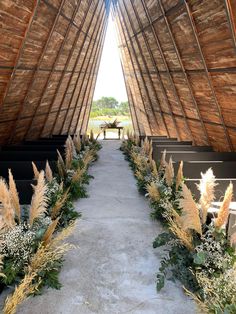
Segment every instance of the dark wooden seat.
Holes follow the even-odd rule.
[[[236,179],[234,178],[228,178],[224,179],[217,179],[216,182],[218,184],[215,189],[215,193],[216,201],[222,201],[224,196],[224,194],[230,182],[232,182],[235,190],[236,186]],[[198,189],[196,184],[199,184],[199,179],[187,179],[186,182],[186,184],[189,188],[197,200],[199,199],[200,195],[200,193]],[[233,196],[233,200],[235,200],[235,196]]]
[[[1,151],[0,154],[0,161],[34,161],[53,160],[57,160],[57,152],[51,151]]]
[[[33,193],[33,189],[32,184],[36,185],[36,181],[32,180],[15,180],[16,186],[18,192],[20,203],[21,204],[30,204],[31,202],[32,197]]]
[[[201,172],[206,172],[211,167],[216,178],[236,178],[236,161],[226,161],[220,162],[208,161],[206,162],[184,162],[183,169],[184,176],[187,178],[201,178]],[[175,163],[174,164],[175,171],[177,174],[177,170],[179,166],[179,162]]]
[[[175,161],[182,161],[180,160],[187,161],[236,161],[236,153],[234,152],[201,152],[187,151],[183,152],[179,151],[167,151],[166,155],[167,161],[172,155],[172,159]],[[160,159],[161,152],[157,152],[159,153],[153,154],[154,161],[155,159],[156,161]]]
[[[32,162],[30,161],[0,161],[0,176],[4,178],[8,178],[8,169],[11,169],[14,179],[21,180],[31,180],[34,176],[33,170],[32,167]],[[38,170],[44,170],[46,165],[46,161],[42,161],[35,161],[36,167],[37,165]],[[55,172],[56,168],[56,162],[52,161],[49,161],[50,166]]]
[[[2,148],[2,151],[38,151],[54,151],[58,150],[60,151],[64,151],[65,149],[64,145],[15,145],[13,146],[6,146]]]
[[[156,140],[152,141],[153,145],[153,146],[160,145],[172,145],[176,146],[187,145],[191,146],[192,144],[192,142],[190,141],[171,141],[167,140],[161,141],[159,140],[155,141]]]
[[[52,140],[48,141],[44,140],[39,140],[41,141],[27,141],[22,143],[22,145],[27,145],[25,146],[32,145],[49,145],[47,146],[51,145],[58,146],[63,146],[65,145],[65,141],[63,140],[64,141],[58,140]]]
[[[166,144],[168,145],[154,145],[153,150],[154,151],[161,151],[165,150],[170,151],[210,151],[208,152],[213,151],[212,148],[213,147],[208,146],[200,146],[182,145],[170,145]]]

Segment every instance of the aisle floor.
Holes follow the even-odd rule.
[[[90,174],[94,176],[88,188],[89,198],[78,201],[76,205],[78,210],[82,213],[82,218],[78,222],[76,230],[70,241],[79,247],[68,254],[60,277],[63,287],[59,290],[48,289],[43,295],[29,299],[22,305],[17,313],[24,314],[65,314],[90,314],[94,313],[105,314],[121,313],[146,314],[192,314],[197,312],[194,303],[184,295],[178,283],[168,282],[161,292],[157,293],[155,287],[155,275],[159,266],[159,260],[164,251],[152,249],[152,242],[156,235],[163,229],[149,218],[150,209],[146,199],[138,193],[135,180],[130,169],[119,148],[120,141],[102,141],[103,147],[99,154],[99,159],[91,168]]]

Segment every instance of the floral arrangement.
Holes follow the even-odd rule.
[[[208,212],[215,198],[216,179],[211,168],[203,174],[198,186],[200,193],[200,198],[197,202],[184,182],[183,169],[183,162],[180,163],[178,171],[175,176],[172,160],[166,161],[165,151],[159,163],[155,166],[151,155],[152,151],[151,142],[146,139],[140,142],[138,137],[132,134],[128,134],[128,139],[123,142],[121,148],[129,161],[137,181],[138,187],[145,192],[153,209],[152,218],[160,220],[167,230],[157,236],[153,243],[154,248],[165,246],[165,251],[157,277],[157,290],[161,290],[165,283],[165,279],[178,280],[182,283],[187,294],[191,296],[198,304],[202,312],[209,313],[226,313],[231,314],[236,313],[236,255],[235,251],[236,233],[232,234],[228,228],[229,211],[233,193],[233,187],[230,183],[225,193],[224,199],[219,210],[217,217],[210,216]]]
[[[119,127],[117,126],[121,123],[116,119],[112,122],[103,122],[105,123],[101,125],[102,130],[103,129],[110,128],[114,128]]]
[[[74,209],[73,200],[87,196],[86,192],[85,185],[89,183],[88,167],[97,157],[97,152],[101,145],[96,140],[91,132],[90,137],[84,136],[81,140],[79,136],[74,136],[73,140],[69,135],[65,145],[65,157],[58,152],[58,169],[54,174],[47,161],[45,171],[39,171],[34,163],[32,163],[36,185],[33,186],[34,192],[30,206],[21,206],[19,200],[17,189],[11,170],[9,170],[9,184],[6,183],[4,179],[0,178],[0,287],[1,291],[8,286],[17,285],[13,294],[7,298],[3,312],[8,314],[15,313],[18,305],[26,298],[30,295],[39,293],[44,286],[50,287],[58,289],[61,287],[58,276],[63,264],[63,255],[74,246],[64,241],[73,231],[75,220],[81,215]]]

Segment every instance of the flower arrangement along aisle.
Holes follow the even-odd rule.
[[[61,285],[58,279],[59,273],[63,265],[63,255],[74,246],[64,241],[72,233],[74,226],[74,220],[80,215],[75,209],[72,201],[81,197],[86,196],[85,184],[89,182],[88,168],[92,161],[97,158],[97,152],[101,145],[95,140],[92,132],[89,139],[86,135],[80,140],[80,136],[75,136],[74,138],[68,137],[65,147],[65,159],[59,153],[58,162],[58,171],[54,174],[47,161],[45,171],[39,171],[33,162],[33,167],[36,184],[33,188],[34,192],[30,206],[21,206],[13,176],[9,169],[9,185],[2,179],[0,179],[0,201],[1,205],[0,216],[0,226],[1,230],[0,235],[0,285],[1,291],[6,287],[12,287],[18,284],[12,296],[8,297],[5,304],[4,313],[10,314],[16,312],[17,305],[30,295],[39,293],[44,286],[60,289]]]
[[[203,175],[198,186],[200,193],[200,198],[197,202],[184,182],[183,169],[183,162],[180,163],[178,171],[175,176],[172,160],[166,161],[165,151],[158,165],[152,160],[152,143],[147,140],[141,141],[134,135],[128,133],[128,140],[124,141],[121,148],[134,171],[138,186],[147,196],[153,209],[152,217],[159,220],[166,227],[166,231],[158,235],[153,244],[154,248],[165,246],[166,253],[163,257],[157,278],[157,291],[164,286],[165,278],[173,280],[178,279],[182,283],[187,294],[191,296],[199,305],[201,312],[220,314],[236,314],[236,255],[235,251],[236,233],[232,233],[228,228],[228,223],[230,211],[230,205],[233,195],[233,186],[230,182],[216,218],[208,213],[215,198],[216,180],[211,168]]]

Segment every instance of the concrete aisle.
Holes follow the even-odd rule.
[[[167,314],[171,313],[180,314],[186,313],[190,314],[195,313],[194,303],[184,295],[180,287],[169,281],[165,288],[158,294],[155,289],[155,275],[158,269],[161,250],[152,250],[152,241],[161,230],[157,223],[150,220],[149,215],[150,211],[147,200],[138,193],[135,180],[122,154],[119,150],[120,141],[104,141],[100,155],[100,159],[91,169],[91,174],[96,178],[91,183],[88,189],[90,197],[79,201],[77,205],[78,211],[81,211],[83,215],[72,238],[73,243],[79,245],[79,249],[71,252],[67,255],[64,267],[61,274],[62,289],[58,291],[50,289],[40,296],[27,300],[18,312],[22,314],[39,314],[79,313],[84,314],[91,313],[108,314],[119,313],[152,314]]]

